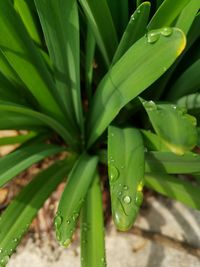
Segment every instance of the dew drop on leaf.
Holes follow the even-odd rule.
[[[154,101],[150,100],[151,101],[146,101],[144,104],[145,108],[149,111],[152,111],[157,109],[156,104],[155,105]]]
[[[158,41],[160,36],[158,32],[150,32],[149,34],[148,32],[147,38],[147,42],[151,44],[152,44]]]
[[[127,195],[126,197],[125,195],[123,199],[124,203],[129,204],[131,203],[131,197]]]
[[[143,201],[143,196],[142,192],[138,191],[136,194],[135,201],[135,205],[139,207],[140,207]]]
[[[71,243],[71,239],[67,239],[61,244],[65,247],[68,247]]]
[[[162,27],[161,33],[162,35],[167,37],[171,35],[173,31],[173,29],[169,27],[164,27],[163,29]]]
[[[63,219],[60,215],[56,215],[55,219],[54,220],[54,224],[56,228],[59,228],[61,226]]]
[[[128,190],[128,186],[126,185],[124,185],[123,188],[124,190]]]
[[[116,181],[117,181],[117,180],[119,177],[119,170],[113,165],[111,165],[110,168],[110,180],[112,183]]]

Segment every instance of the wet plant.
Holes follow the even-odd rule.
[[[133,227],[143,201],[143,188],[148,187],[170,198],[177,200],[194,209],[200,209],[199,183],[200,163],[199,147],[200,100],[199,96],[200,82],[200,0],[161,0],[153,1],[103,0],[99,1],[85,0],[0,0],[0,129],[26,130],[26,135],[0,139],[0,145],[19,144],[17,149],[0,159],[0,186],[2,187],[19,174],[34,164],[46,158],[61,153],[67,156],[63,159],[58,159],[49,167],[38,174],[18,195],[0,216],[0,266],[5,266],[42,205],[59,184],[66,179],[66,186],[63,192],[54,221],[56,237],[61,246],[67,247],[71,243],[79,220],[81,229],[81,267],[106,267],[102,197],[101,174],[98,167],[100,163],[107,166],[111,197],[112,217],[117,229],[126,231]],[[187,175],[193,176],[193,180],[187,179]],[[185,174],[184,181],[179,174]]]

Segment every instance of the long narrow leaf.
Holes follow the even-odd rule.
[[[122,231],[125,231],[131,228],[133,224],[136,219],[140,206],[143,200],[143,196],[142,192],[145,166],[144,157],[144,147],[142,137],[138,129],[131,128],[127,128],[121,129],[110,125],[108,132],[108,161],[109,181],[110,185],[111,197],[112,213],[114,222],[117,228]]]
[[[73,234],[76,226],[80,211],[82,206],[89,187],[94,177],[97,165],[98,158],[94,156],[92,157],[84,153],[80,157],[77,161],[75,165],[70,173],[68,182],[65,188],[61,198],[55,219],[56,236],[58,241],[62,246],[67,247],[71,243]]]
[[[32,120],[37,120],[44,125],[46,125],[51,128],[56,132],[68,143],[77,148],[77,141],[76,136],[74,136],[70,135],[66,129],[67,128],[64,128],[62,124],[61,124],[56,120],[46,115],[24,107],[23,106],[13,105],[12,104],[1,101],[0,102],[0,111],[12,112],[16,114],[22,114],[22,116],[26,116],[26,117],[21,117],[27,119],[27,115],[30,119],[29,120],[32,118],[34,119]]]
[[[91,28],[96,39],[96,41],[104,58],[106,64],[109,66],[117,46],[117,38],[115,29],[110,11],[106,0],[97,1],[91,0],[79,0],[80,3],[83,9]]]
[[[25,26],[32,39],[39,45],[41,45],[41,40],[37,25],[37,22],[35,17],[33,11],[26,0],[14,0],[14,6],[17,11],[20,15]]]
[[[171,25],[179,14],[180,14],[182,10],[190,1],[191,0],[175,0],[177,1],[171,0],[165,0],[160,6],[151,20],[148,26],[148,30],[151,30],[159,28],[166,26],[171,26]]]
[[[91,146],[94,141],[99,137],[114,118],[119,112],[121,108],[143,91],[164,73],[181,53],[185,46],[185,38],[181,30],[168,28],[163,31],[150,32],[146,38],[146,36],[137,41],[111,69],[101,82],[94,97],[87,126],[88,142],[88,146]]]
[[[200,157],[198,154],[189,152],[181,156],[175,154],[171,152],[160,152],[156,151],[158,152],[145,152],[145,172],[148,173],[154,172],[155,173],[160,173],[177,174],[181,173],[182,174],[196,174],[200,173]],[[98,153],[100,162],[107,165],[108,163],[107,155],[107,151],[106,150],[102,150]]]
[[[45,144],[38,144],[40,145],[26,146],[22,147],[0,159],[0,186],[4,185],[4,184],[24,170],[26,169],[35,163],[36,163],[49,156],[57,153],[62,151],[64,149],[62,148],[57,146]]]
[[[146,26],[148,21],[150,9],[150,2],[144,2],[138,7],[131,17],[129,22],[125,30],[117,49],[114,56],[112,63],[115,64],[132,45],[146,33]]]
[[[103,211],[102,202],[102,198],[100,186],[100,182],[98,174],[96,172],[94,180],[88,192],[85,200],[83,206],[81,214],[81,266],[84,267],[100,267],[98,266],[104,267],[106,266],[105,253],[104,230]]]
[[[200,8],[200,0],[191,0],[185,7],[182,11],[176,22],[176,27],[181,29],[185,34],[187,34],[194,20],[196,15]]]
[[[47,69],[38,50],[37,50],[29,36],[19,16],[14,9],[10,1],[0,1],[0,50],[2,51],[9,63],[36,99],[40,105],[41,109],[59,119],[66,122],[64,117],[54,97],[56,97],[55,91],[55,87],[54,82]]]
[[[49,0],[35,0],[35,2],[42,26],[50,56],[52,62],[56,80],[57,91],[60,99],[60,101],[64,108],[71,125],[75,122],[82,128],[83,124],[80,90],[80,76],[79,42],[79,32],[78,13],[76,1],[74,0],[67,1],[63,0],[59,1]]]
[[[63,179],[65,177],[72,167],[74,160],[73,158],[68,158],[67,161],[58,162],[53,165],[46,170],[41,172],[33,181],[28,184],[12,202],[3,214],[0,219],[0,261],[2,267],[6,265],[8,261],[10,256],[12,255],[23,236],[27,231],[29,226],[33,219],[37,214],[38,211],[45,201],[56,188]]]
[[[152,189],[166,196],[181,202],[190,207],[195,209],[199,209],[200,211],[200,186],[194,185],[186,181],[180,180],[179,179],[172,176],[161,174],[146,174],[145,177],[145,184]]]
[[[187,69],[182,74],[176,81],[173,85],[170,90],[171,94],[167,95],[171,98],[173,97],[174,101],[175,100],[185,95],[195,93],[200,90],[200,59],[199,59],[194,63]]]

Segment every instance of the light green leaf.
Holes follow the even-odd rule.
[[[63,193],[58,207],[57,214],[55,218],[55,222],[56,234],[57,239],[62,246],[67,247],[71,243],[73,234],[76,226],[80,211],[86,196],[89,187],[94,177],[97,165],[98,158],[95,156],[91,157],[85,153],[80,156],[75,165],[69,175],[69,179]]]
[[[143,101],[142,102],[145,109],[149,117],[151,123],[155,131],[165,144],[173,153],[177,154],[182,155],[186,152],[194,148],[197,143],[197,139],[196,118],[188,114],[183,110],[176,106],[171,104],[156,104],[152,101]]]
[[[177,100],[177,104],[180,108],[184,108],[188,110],[193,113],[197,113],[197,119],[199,119],[200,103],[200,93],[194,93],[196,94],[192,94],[184,96],[181,98]]]
[[[0,257],[1,266],[4,267],[7,263],[11,255],[12,255],[23,236],[27,231],[30,224],[45,201],[56,188],[70,170],[73,164],[74,159],[70,157],[65,161],[61,161],[56,163],[50,167],[46,170],[38,174],[19,194],[11,203],[5,211],[0,219],[0,252],[1,250]]]
[[[145,185],[146,185],[152,189],[166,196],[181,202],[190,207],[195,209],[199,209],[200,211],[200,186],[196,185],[193,185],[189,182],[176,178],[175,177],[163,174],[146,174],[145,177]]]
[[[115,29],[110,11],[107,2],[107,0],[96,1],[92,0],[79,0],[80,3],[82,7],[95,37],[98,46],[108,67],[109,67],[110,64],[118,43]]]
[[[142,194],[145,165],[144,156],[144,147],[142,137],[138,129],[131,128],[127,128],[121,129],[113,126],[109,126],[108,131],[108,167],[110,188],[111,194],[111,198],[112,214],[114,222],[117,228],[122,231],[126,231],[130,229],[135,221],[141,204],[143,200],[143,194]]]
[[[83,123],[80,90],[80,62],[79,56],[80,52],[79,47],[79,22],[77,5],[75,0],[62,0],[58,1],[50,0],[35,0],[36,7],[38,12],[45,37],[49,53],[53,66],[56,81],[57,93],[59,97],[59,101],[63,107],[67,115],[67,119],[70,123],[70,125],[79,125],[82,129]]]
[[[149,23],[148,28],[148,30],[151,30],[159,28],[166,26],[171,26],[174,21],[181,12],[183,9],[191,0],[175,0],[177,1],[171,0],[165,0],[159,7]]]
[[[131,17],[129,22],[125,30],[117,49],[114,56],[112,63],[115,64],[132,45],[145,34],[146,30],[146,26],[148,21],[150,10],[150,2],[144,2],[138,7]]]
[[[102,199],[100,184],[99,174],[96,172],[94,180],[88,192],[82,208],[81,217],[81,267],[105,267],[106,265],[105,255],[104,226],[103,214]]]
[[[38,145],[28,146],[24,146],[7,155],[0,159],[0,186],[4,185],[6,183],[20,173],[35,163],[51,155],[56,154],[64,150],[62,149],[64,148],[56,146],[45,144],[40,144]]]
[[[16,10],[19,14],[28,32],[31,37],[37,44],[41,46],[41,40],[40,35],[38,31],[37,24],[36,24],[37,22],[34,15],[33,11],[26,0],[14,0],[14,6]]]
[[[194,20],[197,13],[200,8],[200,0],[190,0],[190,1],[185,7],[180,14],[176,22],[176,27],[181,29],[185,34],[187,34]]]
[[[88,147],[91,146],[102,133],[119,112],[121,108],[143,91],[164,73],[181,53],[185,46],[185,35],[178,29],[165,28],[158,31],[151,32],[136,42],[124,55],[110,70],[104,78],[97,89],[96,93],[94,97],[89,115],[87,128],[88,140]]]

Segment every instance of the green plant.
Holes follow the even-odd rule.
[[[104,234],[100,179],[98,171],[98,163],[108,164],[113,219],[118,229],[124,231],[131,228],[139,211],[143,198],[142,189],[146,186],[196,209],[200,209],[199,187],[200,157],[194,149],[199,143],[199,114],[200,101],[198,93],[200,86],[199,72],[200,24],[200,0],[159,0],[150,2],[121,0],[103,0],[99,1],[85,0],[34,0],[0,0],[0,129],[19,129],[28,131],[28,135],[0,140],[1,145],[9,143],[21,143],[20,147],[0,160],[0,186],[2,186],[21,172],[44,158],[64,151],[68,152],[66,158],[58,161],[35,177],[10,204],[0,218],[0,266],[5,266],[37,212],[51,193],[66,176],[68,176],[66,187],[62,195],[55,220],[56,237],[62,246],[69,246],[79,218],[81,216],[81,264],[88,267],[105,266]],[[182,180],[177,174],[192,174],[197,181]],[[108,128],[108,139],[105,135]]]

